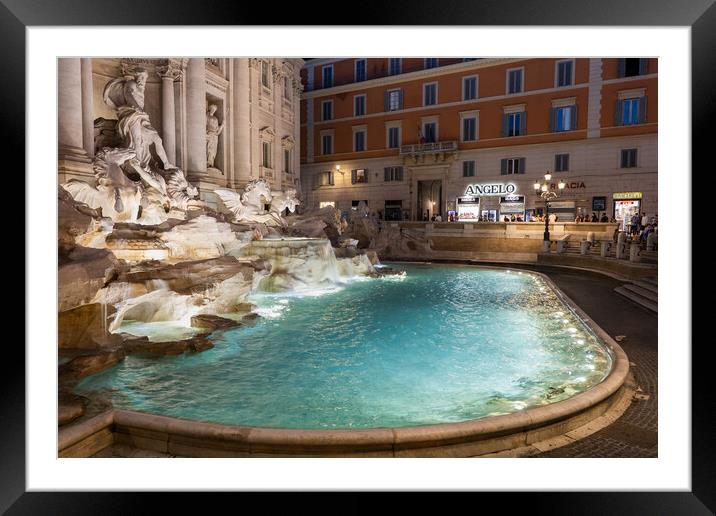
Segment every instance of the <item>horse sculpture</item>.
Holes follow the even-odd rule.
[[[265,213],[264,205],[273,199],[269,183],[264,178],[251,180],[247,185],[243,194],[239,194],[235,191],[223,189],[214,190],[214,193],[219,197],[226,208],[233,216],[235,222],[256,222],[274,225],[277,221],[275,217],[269,213]]]

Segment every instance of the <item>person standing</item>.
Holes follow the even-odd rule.
[[[632,236],[637,234],[640,221],[640,218],[637,212],[631,218],[631,224],[630,233]]]
[[[646,212],[643,212],[642,215],[640,223],[642,229],[646,228],[648,226],[649,222],[649,216],[648,218]]]

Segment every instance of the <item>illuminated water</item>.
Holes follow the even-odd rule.
[[[203,353],[163,358],[130,356],[119,366],[84,380],[78,388],[83,392],[104,391],[117,407],[221,423],[290,428],[353,428],[403,426],[461,421],[512,412],[565,399],[602,381],[612,365],[608,350],[536,275],[456,266],[396,265],[407,271],[407,276],[359,281],[321,295],[298,297],[262,295],[255,298],[263,317],[255,326],[213,334],[216,347]]]

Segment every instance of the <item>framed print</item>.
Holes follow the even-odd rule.
[[[52,504],[61,512],[82,510],[73,491],[207,490],[234,491],[519,491],[527,507],[553,513],[640,512],[701,514],[713,509],[713,426],[707,412],[704,350],[691,344],[691,159],[704,161],[714,79],[710,74],[716,12],[706,1],[656,11],[644,2],[626,3],[611,11],[586,4],[541,6],[544,18],[519,2],[488,8],[459,2],[450,9],[396,4],[366,11],[348,25],[294,26],[293,7],[270,22],[228,3],[207,9],[188,3],[153,3],[125,11],[94,3],[5,2],[2,7],[4,44],[11,69],[2,88],[7,154],[20,157],[25,170],[27,233],[26,371],[6,376],[3,492],[0,507],[21,515]],[[133,510],[135,501],[94,493],[92,510]]]

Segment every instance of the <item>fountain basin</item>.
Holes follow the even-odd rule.
[[[190,419],[146,414],[128,409],[139,408],[143,411],[158,413],[154,407],[134,407],[119,403],[113,413],[111,426],[115,441],[137,445],[139,434],[155,436],[148,440],[141,438],[142,445],[157,451],[188,456],[307,455],[311,456],[364,455],[471,456],[527,445],[551,436],[566,433],[601,415],[623,398],[628,362],[622,350],[544,277],[539,274],[540,284],[549,287],[596,338],[610,358],[609,367],[600,380],[584,391],[561,400],[539,406],[528,406],[503,415],[484,415],[459,421],[430,424],[430,417],[396,420],[389,417],[371,427],[354,420],[345,429],[327,425],[311,428],[309,422],[306,428],[285,428],[296,424],[289,419],[282,426],[271,421],[267,424],[256,423],[244,413],[238,415],[246,424],[229,425],[198,421],[209,417],[196,413]],[[412,403],[403,399],[401,405],[409,413],[421,408],[419,398]],[[202,394],[216,399],[210,389]],[[281,401],[273,401],[274,406],[285,407]],[[195,368],[193,376],[202,374]],[[316,410],[321,418],[326,413]],[[280,390],[286,386],[277,385],[275,389]],[[220,376],[227,372],[215,371]],[[266,391],[264,384],[258,389]],[[392,392],[385,397],[396,395]]]

